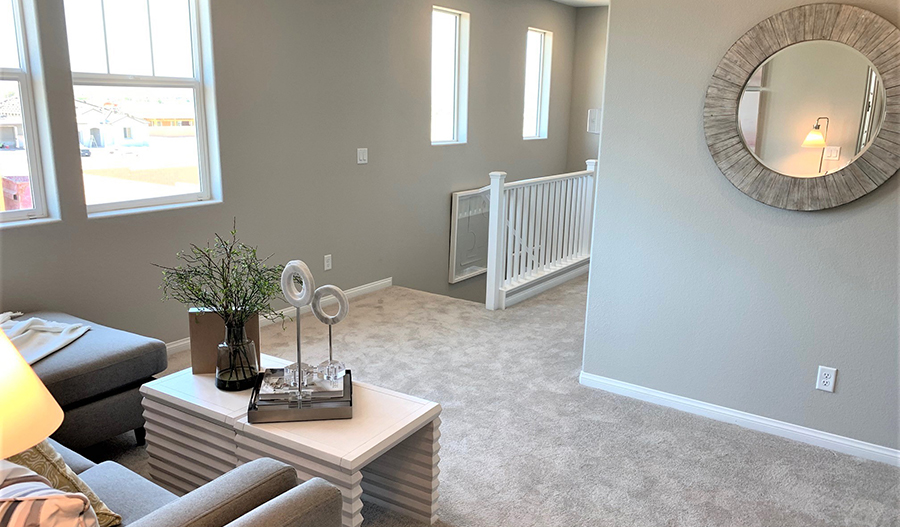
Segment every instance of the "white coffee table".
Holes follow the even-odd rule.
[[[344,499],[343,526],[357,527],[362,523],[362,498],[427,523],[437,521],[440,404],[359,382],[353,382],[353,419],[342,420],[284,423],[249,424],[246,419],[250,391],[224,392],[215,388],[213,374],[194,375],[187,369],[146,384],[141,388],[151,476],[157,483],[177,494],[189,492],[240,464],[261,457],[274,458],[294,466],[301,481],[320,476],[340,488]],[[263,354],[263,367],[280,367],[290,362]]]

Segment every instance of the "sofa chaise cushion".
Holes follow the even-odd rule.
[[[62,407],[86,401],[149,378],[165,369],[167,361],[165,344],[158,340],[107,327],[63,313],[41,311],[24,314],[22,318],[36,317],[47,320],[68,323],[83,323],[91,326],[91,330],[74,342],[34,364],[32,367]]]

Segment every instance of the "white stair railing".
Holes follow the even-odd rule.
[[[505,172],[491,172],[486,305],[489,310],[503,309],[586,271],[590,252],[596,160],[587,160],[587,170],[508,183]]]

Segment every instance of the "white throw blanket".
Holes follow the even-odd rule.
[[[70,324],[48,321],[37,318],[16,321],[11,318],[23,315],[18,312],[7,312],[0,315],[0,327],[29,364],[32,364],[68,345],[86,333],[91,327],[81,324]]]

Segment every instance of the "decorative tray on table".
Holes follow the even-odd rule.
[[[283,368],[270,368],[260,373],[253,389],[248,410],[248,423],[260,423],[344,419],[352,418],[352,386],[351,371],[347,370],[342,379],[336,381],[316,380],[299,390],[285,381],[285,373]]]

